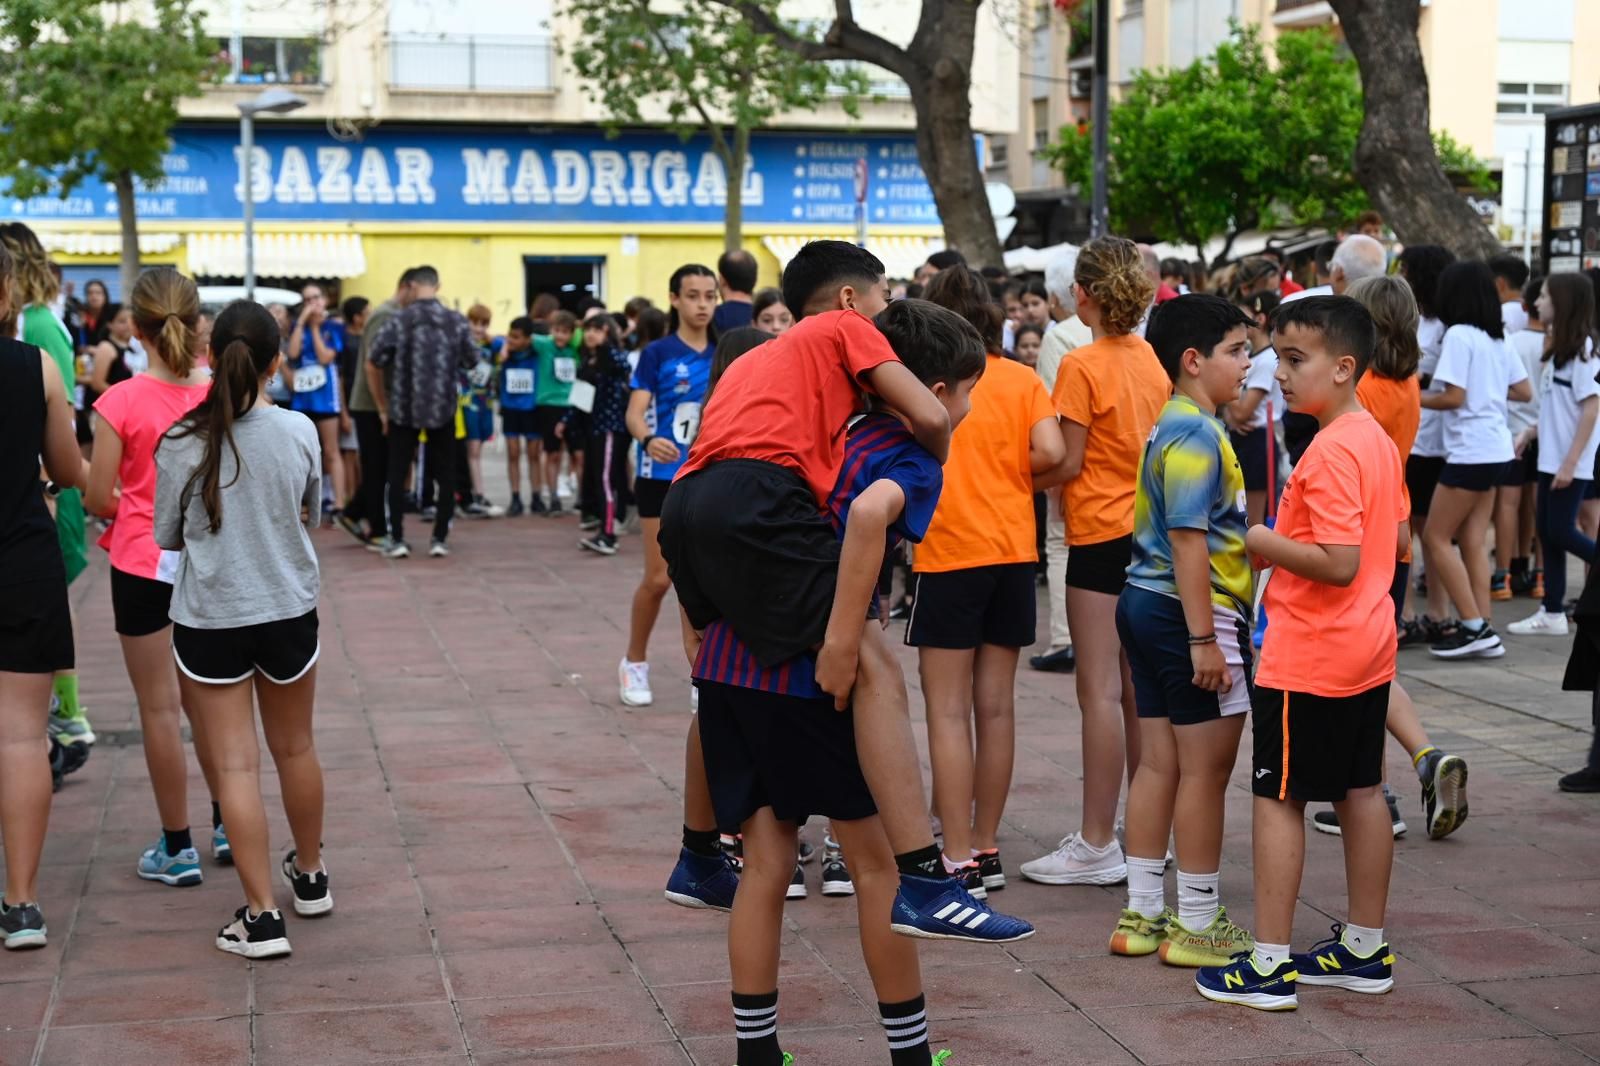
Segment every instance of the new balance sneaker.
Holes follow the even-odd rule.
[[[1420,768],[1422,780],[1422,802],[1428,834],[1431,839],[1442,839],[1457,829],[1468,817],[1466,789],[1469,768],[1463,758],[1434,750],[1424,757]]]
[[[980,867],[978,863],[973,861],[952,869],[947,865],[946,870],[950,877],[960,882],[965,890],[976,900],[987,900],[987,891],[983,883]]]
[[[740,879],[730,858],[725,856],[712,857],[698,855],[684,848],[670,877],[664,895],[669,902],[688,908],[730,911]]]
[[[1522,620],[1511,623],[1507,626],[1508,633],[1519,636],[1543,636],[1564,637],[1569,634],[1569,622],[1565,612],[1548,612],[1541,604],[1533,614]]]
[[[790,884],[786,890],[785,898],[789,900],[798,900],[807,898],[808,893],[803,868],[797,861],[794,869]]]
[[[604,556],[613,556],[617,554],[617,547],[616,538],[597,533],[593,536],[581,539],[578,543],[580,547]]]
[[[79,743],[92,746],[97,739],[88,719],[81,707],[76,715],[66,714],[58,697],[52,695],[50,713],[48,721],[48,734],[64,744],[72,744]]]
[[[821,895],[826,896],[851,896],[855,894],[853,882],[839,848],[826,848],[823,855],[821,870]]]
[[[1035,860],[1021,864],[1020,871],[1024,878],[1043,884],[1054,885],[1078,884],[1105,885],[1126,881],[1127,869],[1121,846],[1115,840],[1098,856],[1079,834],[1075,833],[1062,839],[1056,850]]]
[[[294,892],[294,910],[300,917],[310,917],[328,914],[333,910],[334,904],[325,863],[319,863],[318,869],[310,872],[302,871],[296,864],[296,850],[290,850],[285,856],[281,865],[281,873],[284,881]]]
[[[199,862],[198,851],[192,847],[183,849],[175,855],[166,852],[164,835],[157,842],[143,852],[137,866],[137,874],[141,879],[157,881],[170,886],[183,887],[201,884],[203,877]]]
[[[211,838],[211,851],[214,861],[220,864],[232,864],[231,845],[224,825],[218,825],[213,828]]]
[[[385,558],[394,559],[408,558],[411,552],[407,543],[402,540],[396,540],[391,537],[386,539],[384,546],[379,550]]]
[[[442,558],[449,556],[449,549],[445,540],[433,539],[430,543],[428,554],[430,558]]]
[[[0,899],[0,934],[7,950],[21,950],[45,947],[47,943],[47,927],[37,903],[23,903],[13,906]]]
[[[1252,952],[1254,948],[1253,936],[1227,918],[1225,908],[1219,907],[1218,915],[1206,929],[1197,932],[1188,930],[1175,915],[1166,926],[1166,935],[1159,948],[1161,961],[1170,965],[1184,967],[1209,967],[1226,966],[1237,954]]]
[[[1336,811],[1329,809],[1316,812],[1312,820],[1313,828],[1320,832],[1330,835],[1341,836],[1342,832]],[[1405,834],[1409,828],[1399,812],[1397,796],[1387,794],[1386,799],[1391,818],[1393,837],[1397,839]]]
[[[984,888],[988,891],[994,891],[1003,890],[1006,886],[1006,879],[998,849],[992,851],[980,852],[977,859]]]
[[[891,930],[905,936],[929,939],[965,940],[986,943],[1006,943],[1026,939],[1035,934],[1031,923],[992,910],[984,903],[975,899],[954,878],[902,875],[892,914]]]
[[[1155,918],[1150,918],[1131,908],[1124,908],[1110,938],[1109,949],[1112,954],[1135,957],[1153,954],[1163,945],[1168,923],[1176,920],[1171,908],[1164,908],[1161,914]]]
[[[1258,971],[1250,953],[1241,953],[1225,966],[1199,968],[1196,977],[1196,988],[1203,997],[1217,1002],[1239,1004],[1262,1010],[1275,1011],[1296,1010],[1298,1005],[1295,984],[1300,976],[1295,967],[1293,959],[1286,959],[1270,972],[1264,974]]]
[[[621,702],[626,706],[638,707],[649,706],[654,702],[649,679],[649,666],[647,662],[631,662],[625,658],[620,662],[618,673]]]
[[[1309,952],[1292,954],[1291,962],[1300,975],[1299,979],[1302,984],[1330,986],[1365,994],[1384,994],[1395,986],[1392,975],[1394,959],[1388,944],[1380,945],[1370,956],[1364,957],[1355,954],[1341,939],[1343,926],[1337,923],[1332,926],[1332,936],[1314,946]]]
[[[219,950],[252,959],[259,959],[286,956],[292,953],[281,911],[275,909],[264,911],[252,918],[247,905],[236,910],[233,920],[220,930],[215,943]]]
[[[1459,625],[1450,633],[1431,645],[1430,650],[1434,656],[1445,659],[1478,658],[1497,658],[1505,655],[1505,649],[1500,637],[1489,624],[1485,623],[1475,630]]]

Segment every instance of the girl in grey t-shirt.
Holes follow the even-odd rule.
[[[303,415],[275,407],[266,388],[279,363],[279,327],[266,309],[242,300],[227,307],[215,322],[212,345],[213,383],[205,400],[168,431],[156,452],[155,538],[163,548],[182,551],[172,597],[173,647],[185,699],[216,772],[215,788],[247,903],[217,935],[217,948],[252,959],[290,954],[284,918],[274,904],[269,843],[260,789],[255,704],[279,774],[295,848],[282,859],[282,875],[293,887],[295,912],[301,916],[326,915],[334,905],[320,851],[323,822],[323,778],[312,735],[318,632],[319,567],[306,527],[319,519],[321,451],[315,428]]]

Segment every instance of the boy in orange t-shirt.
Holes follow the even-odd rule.
[[[1396,632],[1390,591],[1397,559],[1410,539],[1401,465],[1394,443],[1356,397],[1356,384],[1372,358],[1376,335],[1371,314],[1350,297],[1313,297],[1281,306],[1273,321],[1274,344],[1281,360],[1277,376],[1290,409],[1317,417],[1320,429],[1285,486],[1275,531],[1259,524],[1247,533],[1246,547],[1259,564],[1277,568],[1263,598],[1270,619],[1253,696],[1256,944],[1252,955],[1197,972],[1197,988],[1205,998],[1273,1011],[1297,1007],[1296,983],[1332,985],[1373,995],[1393,987],[1392,962],[1382,929],[1393,857],[1391,825],[1381,789],[1385,724],[1396,659]],[[1290,954],[1289,940],[1304,861],[1304,806],[1309,801],[1332,801],[1344,833],[1350,921],[1307,954]]]

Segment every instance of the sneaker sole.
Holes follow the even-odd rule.
[[[216,942],[216,947],[223,952],[250,959],[261,959],[287,956],[293,953],[288,938],[277,938],[273,940],[254,943],[229,941],[219,937]]]
[[[581,548],[603,556],[609,557],[617,554],[617,548],[607,548],[596,545],[586,540],[581,540],[577,543]]]
[[[4,949],[12,951],[37,949],[47,946],[47,930],[23,930],[15,933],[5,934]]]
[[[1160,946],[1158,953],[1162,962],[1171,966],[1183,968],[1194,968],[1226,966],[1237,952],[1217,953],[1164,941]],[[1248,946],[1239,950],[1252,950]]]
[[[231,853],[231,847],[222,849],[213,849],[212,853],[213,861],[220,865],[232,865],[233,861]]]
[[[1300,984],[1338,988],[1363,994],[1378,995],[1386,993],[1395,986],[1392,978],[1377,979],[1332,975],[1315,976],[1302,974],[1298,980]]]
[[[1329,835],[1338,836],[1342,836],[1342,829],[1338,824],[1328,825],[1313,819],[1311,825],[1317,831]]]
[[[1046,885],[1109,885],[1124,882],[1127,877],[1127,868],[1125,863],[1106,870],[1079,874],[1060,875],[1033,873],[1024,868],[1020,871],[1024,879]]]
[[[785,894],[785,899],[790,901],[807,899],[808,893],[807,889],[802,885],[790,885]]]
[[[1298,1005],[1297,997],[1291,996],[1287,997],[1256,993],[1223,993],[1210,990],[1202,986],[1197,981],[1196,987],[1202,996],[1214,1002],[1241,1005],[1264,1011],[1289,1011],[1296,1010]]]
[[[203,881],[203,873],[198,870],[192,871],[177,875],[154,873],[148,873],[136,869],[137,875],[142,879],[149,881],[157,882],[174,887],[190,887],[200,885]]]
[[[1000,875],[992,875],[983,877],[983,884],[985,889],[989,891],[1005,890],[1007,883],[1005,875]]]
[[[1008,938],[987,938],[975,936],[932,932],[899,923],[892,923],[890,928],[892,932],[904,936],[921,939],[966,941],[975,943],[990,944],[1012,943],[1031,938],[1036,930],[1030,930],[1022,934]]]
[[[1458,756],[1446,755],[1440,762],[1435,774],[1435,791],[1437,807],[1428,825],[1428,833],[1431,839],[1442,839],[1458,829],[1467,818],[1468,808],[1465,790],[1468,777],[1468,768],[1466,762]]]
[[[1130,936],[1113,932],[1108,945],[1109,952],[1113,955],[1125,957],[1145,957],[1156,953],[1161,945],[1152,938],[1148,943],[1148,948],[1144,942],[1134,941]]]
[[[852,882],[824,882],[820,891],[823,896],[841,897],[855,895],[855,889]]]
[[[1437,658],[1446,659],[1453,659],[1474,657],[1495,658],[1506,654],[1503,644],[1496,636],[1491,643],[1485,640],[1475,641],[1457,648],[1442,650],[1430,647],[1430,653]]]
[[[665,891],[664,898],[669,902],[688,909],[709,910],[727,913],[731,913],[731,907],[722,907],[708,903],[696,897],[671,891]]]
[[[324,915],[330,913],[334,908],[333,898],[330,889],[321,900],[302,901],[296,894],[293,901],[293,907],[296,914],[302,917],[312,917]],[[280,866],[280,879],[294,892],[294,882],[292,876]]]
[[[653,705],[653,695],[645,698],[630,698],[626,693],[622,693],[619,697],[622,704],[629,707],[645,707]]]

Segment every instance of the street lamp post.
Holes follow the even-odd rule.
[[[1109,64],[1109,0],[1094,0],[1092,32],[1093,46],[1092,122],[1092,193],[1090,227],[1091,236],[1105,236],[1109,231],[1108,188]]]
[[[239,165],[243,206],[244,283],[245,299],[253,300],[255,284],[253,168],[254,119],[257,114],[270,113],[285,114],[306,106],[307,100],[288,90],[274,88],[266,90],[250,100],[239,102],[241,157]]]

